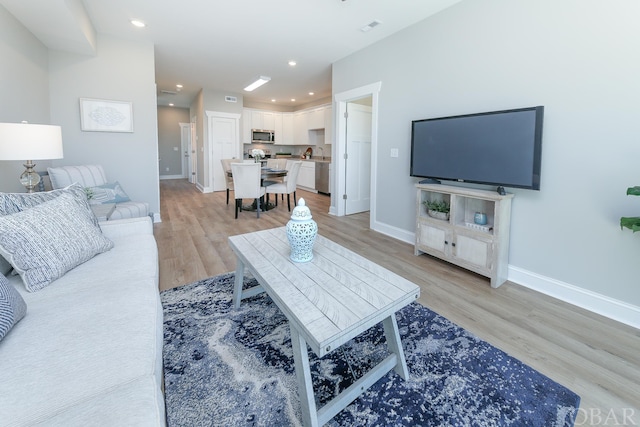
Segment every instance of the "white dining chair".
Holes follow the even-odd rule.
[[[297,204],[296,198],[297,180],[302,161],[294,161],[288,160],[286,168],[288,172],[286,181],[282,183],[276,183],[266,187],[267,199],[268,204],[268,200],[269,194],[276,194],[276,207],[278,203],[277,195],[280,194],[287,195],[288,210],[291,211],[290,194],[293,194],[294,206]]]
[[[233,191],[234,187],[233,186],[233,178],[228,175],[228,172],[231,171],[231,163],[235,161],[237,162],[237,159],[220,159],[223,167],[223,172],[225,177],[226,185],[226,204],[229,204],[230,195],[230,191]]]
[[[238,210],[242,210],[242,199],[246,198],[251,199],[255,199],[257,215],[259,219],[261,207],[260,198],[265,195],[265,188],[261,186],[261,163],[231,163],[231,168],[233,177],[233,181],[235,204],[235,218],[238,219]]]

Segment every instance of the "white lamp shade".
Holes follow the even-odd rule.
[[[32,160],[55,159],[63,158],[63,146],[60,126],[22,123],[0,123],[0,160]]]

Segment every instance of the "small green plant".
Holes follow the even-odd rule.
[[[94,196],[94,190],[90,187],[86,187],[85,186],[84,191],[86,195],[88,200],[91,200]]]
[[[422,203],[428,208],[426,209],[437,212],[449,213],[450,209],[450,205],[446,201],[440,200],[431,201],[427,200]]]
[[[621,229],[625,227],[631,229],[634,233],[640,230],[640,217],[621,217],[620,222]],[[631,187],[627,189],[627,195],[631,195],[640,196],[640,186],[634,186],[636,187]]]

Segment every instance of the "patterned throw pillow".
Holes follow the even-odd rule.
[[[76,197],[81,204],[90,212],[90,208],[84,188],[79,184],[75,183],[67,187],[60,189],[46,192],[28,193],[0,193],[0,216],[9,215],[20,212],[56,198],[63,194],[71,194]],[[98,221],[95,217],[91,220],[97,225]]]
[[[91,204],[120,203],[130,201],[130,199],[122,188],[120,184],[117,182],[104,184],[99,186],[91,187],[88,190],[88,194],[92,194],[88,202]]]
[[[9,282],[4,275],[0,274],[0,340],[2,340],[12,327],[26,315],[26,304],[23,298]]]
[[[110,250],[114,244],[103,235],[99,227],[92,222],[95,217],[74,195],[66,193],[32,208],[10,215],[0,216],[0,255],[4,256],[21,276],[27,290],[31,292],[41,289],[62,276],[68,271],[85,262],[98,254]]]

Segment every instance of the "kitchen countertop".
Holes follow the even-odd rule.
[[[316,162],[327,163],[331,163],[331,158],[327,157],[323,158],[325,159],[319,158],[303,159],[298,156],[287,156],[277,155],[277,152],[276,154],[276,158],[288,158],[305,161]]]

